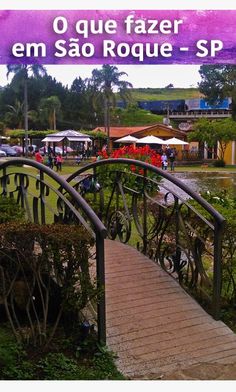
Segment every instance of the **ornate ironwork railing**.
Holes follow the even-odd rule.
[[[71,175],[67,180],[87,201],[107,227],[109,238],[136,246],[138,250],[151,258],[180,283],[188,291],[199,298],[216,320],[219,316],[220,304],[221,280],[222,236],[225,219],[206,201],[182,182],[169,173],[144,162],[128,159],[107,159],[88,164]]]
[[[45,224],[55,223],[70,224],[70,223],[82,225],[95,240],[96,248],[94,257],[96,260],[96,272],[98,289],[104,290],[105,283],[104,270],[104,239],[107,233],[105,226],[80,194],[65,180],[46,166],[31,160],[22,158],[14,158],[0,164],[0,194],[5,197],[14,198],[21,207],[25,210],[27,220],[34,223]],[[104,343],[106,342],[105,319],[105,293],[101,292],[100,298],[97,311],[98,337],[99,341]]]

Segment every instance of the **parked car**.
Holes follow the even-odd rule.
[[[5,151],[1,150],[0,151],[0,157],[6,157],[7,155]]]
[[[63,150],[62,147],[56,146],[55,149],[55,153],[57,154],[61,154],[61,155],[63,154]],[[39,151],[42,156],[45,155],[45,150],[47,153],[47,148],[45,147],[41,147],[39,150]],[[69,147],[64,147],[64,154],[67,150],[67,153],[70,153],[74,151],[71,147],[67,146]]]
[[[23,152],[23,147],[18,145],[15,145],[11,147],[19,154],[22,154]]]
[[[5,144],[4,146],[4,144],[0,146],[0,149],[6,153],[6,157],[7,156],[15,157],[19,155],[20,154],[16,152],[13,148],[8,145]]]

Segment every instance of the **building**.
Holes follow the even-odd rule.
[[[120,127],[116,127],[110,126],[110,141],[112,150],[119,147],[119,144],[114,141],[127,135],[131,135],[139,139],[151,135],[156,136],[164,140],[171,139],[169,138],[175,137],[184,141],[186,141],[187,137],[186,133],[177,129],[170,127],[172,126],[167,126],[160,123],[155,124],[146,126],[138,126]],[[100,131],[105,133],[105,127],[97,127],[92,131]],[[188,146],[183,146],[179,145],[175,146],[177,151],[182,151],[183,147],[188,149]],[[182,156],[179,153],[178,156]]]

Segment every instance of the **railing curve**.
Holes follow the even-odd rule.
[[[98,288],[101,292],[97,310],[98,338],[101,344],[106,342],[105,313],[105,294],[104,290],[105,284],[104,257],[104,240],[107,234],[107,231],[104,225],[93,210],[84,199],[66,180],[49,168],[42,164],[32,160],[23,158],[14,158],[0,163],[0,173],[1,195],[14,198],[25,210],[29,221],[42,224],[55,222],[70,223],[79,223],[83,225],[90,234],[95,238],[96,248],[96,266],[97,282]],[[29,168],[37,169],[36,173],[25,172],[17,170],[17,167],[23,168],[25,164]],[[54,184],[49,183],[48,178],[54,181]]]
[[[219,318],[221,285],[222,238],[225,222],[225,218],[205,200],[185,184],[171,174],[150,164],[144,162],[126,158],[116,158],[96,161],[80,168],[66,179],[87,200],[103,222],[107,229],[109,237],[133,245],[156,262],[170,274],[178,280],[182,286],[195,295],[205,304],[207,309],[215,318]]]

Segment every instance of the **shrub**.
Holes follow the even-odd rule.
[[[20,220],[20,221],[24,220],[25,213],[24,211],[17,203],[14,198],[5,198],[7,197],[0,196],[0,224],[6,222]]]
[[[213,163],[214,168],[215,167],[225,167],[225,161],[223,159],[219,159],[217,160]]]
[[[71,225],[40,225],[28,223],[10,222],[1,225],[0,252],[0,297],[13,332],[18,342],[36,345],[44,345],[50,342],[59,326],[63,325],[66,333],[70,333],[74,327],[78,329],[78,313],[86,306],[89,301],[98,295],[95,283],[90,277],[89,264],[89,250],[94,241],[82,227]],[[0,313],[3,314],[3,308]]]
[[[215,209],[223,215],[226,220],[226,224],[223,236],[223,240],[222,244],[223,249],[222,266],[222,289],[221,293],[222,297],[222,303],[224,307],[232,306],[236,306],[236,198],[229,194],[229,192],[225,190],[221,190],[221,191],[213,193],[208,191],[201,196],[208,201]],[[210,219],[209,214],[206,214],[203,210],[199,211],[208,219]]]

